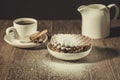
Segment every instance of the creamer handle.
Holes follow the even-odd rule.
[[[119,7],[115,4],[110,4],[107,6],[110,10],[110,8],[115,7],[116,12],[115,15],[112,20],[116,20],[118,18],[119,14]]]

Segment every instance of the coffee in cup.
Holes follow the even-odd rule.
[[[27,21],[29,20],[25,21],[21,21],[15,23],[17,24],[22,25],[29,25],[35,23],[32,21]]]
[[[17,18],[19,19],[15,19],[13,22],[13,27],[10,27],[6,29],[6,34],[12,36],[10,35],[11,31],[15,33],[13,34],[18,34],[19,40],[22,42],[30,42],[30,38],[29,40],[30,35],[36,32],[37,32],[37,20],[32,18]]]

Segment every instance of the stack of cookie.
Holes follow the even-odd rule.
[[[55,51],[67,53],[77,53],[85,51],[89,49],[91,45],[91,41],[93,41],[91,39],[85,36],[83,36],[79,34],[57,34],[53,35],[49,44],[49,48]]]

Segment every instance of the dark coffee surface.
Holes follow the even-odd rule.
[[[25,20],[27,21],[22,21],[16,22],[16,24],[23,25],[29,25],[35,23],[33,21],[29,21]]]

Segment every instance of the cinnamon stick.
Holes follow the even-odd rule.
[[[46,29],[42,31],[34,34],[30,36],[30,40],[32,40],[32,41],[40,37],[48,32],[48,30]]]

